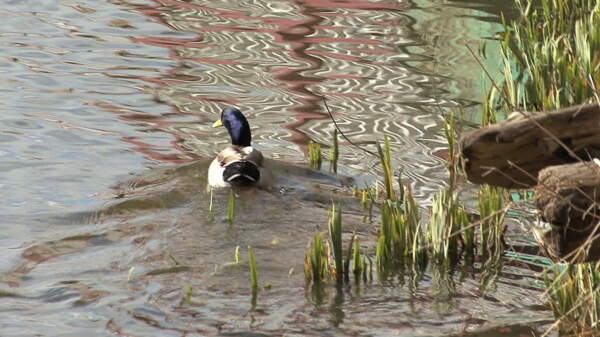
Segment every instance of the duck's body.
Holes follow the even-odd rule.
[[[238,109],[232,108],[227,108],[222,111],[221,119],[213,124],[213,126],[225,126],[231,138],[232,144],[222,150],[212,162],[208,171],[208,183],[211,187],[250,186],[254,185],[263,187],[267,185],[270,180],[271,174],[265,167],[265,163],[262,153],[251,146],[251,136],[249,124],[244,116]]]
[[[261,152],[251,147],[242,147],[230,145],[219,153],[217,157],[211,162],[208,173],[208,181],[210,186],[215,187],[244,186],[259,185],[264,182],[265,175],[263,163],[263,157]]]

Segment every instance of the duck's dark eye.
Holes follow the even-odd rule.
[[[230,128],[231,124],[231,122],[227,119],[223,120],[222,118],[222,123],[225,128],[228,129]]]

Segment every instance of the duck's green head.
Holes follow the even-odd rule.
[[[239,109],[229,107],[222,110],[220,120],[216,121],[213,125],[213,127],[223,126],[227,129],[231,139],[232,145],[245,146],[251,146],[251,133],[248,121]]]

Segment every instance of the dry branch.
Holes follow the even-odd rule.
[[[462,155],[465,160],[465,171],[469,180],[475,183],[488,184],[510,188],[528,188],[536,185],[539,171],[548,166],[566,164],[582,160],[587,160],[600,155],[600,106],[596,103],[565,108],[547,113],[523,112],[513,113],[516,117],[495,125],[484,127],[464,136],[461,140]]]

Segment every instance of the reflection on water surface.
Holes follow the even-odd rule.
[[[373,283],[340,291],[328,290],[319,306],[304,289],[302,260],[307,241],[317,229],[324,226],[331,193],[314,185],[316,177],[282,163],[283,188],[275,192],[247,191],[239,196],[237,220],[230,227],[224,220],[227,197],[214,195],[215,220],[207,220],[208,195],[204,193],[206,162],[229,141],[225,132],[209,127],[225,105],[239,106],[250,119],[255,145],[269,157],[297,165],[305,162],[310,139],[328,146],[333,128],[321,101],[324,95],[341,130],[357,145],[373,150],[375,140],[390,136],[395,162],[415,189],[417,197],[426,201],[447,177],[444,157],[441,110],[462,105],[471,114],[481,94],[481,74],[463,46],[476,47],[481,39],[491,39],[498,29],[499,8],[489,1],[211,1],[14,1],[3,7],[0,40],[0,106],[0,171],[4,202],[0,204],[0,246],[8,253],[0,260],[3,302],[0,323],[2,333],[12,336],[57,335],[205,336],[219,333],[238,336],[278,335],[443,335],[487,327],[510,325],[521,334],[523,312],[527,312],[526,326],[548,318],[548,312],[535,309],[539,302],[532,271],[507,271],[495,291],[486,298],[479,297],[477,279],[467,279],[451,302],[436,300],[433,280],[426,279],[416,293],[402,287]],[[235,246],[255,247],[262,281],[272,287],[261,292],[257,311],[249,311],[249,286],[246,266],[230,266]],[[370,156],[342,141],[340,169],[344,174],[373,180],[379,170]],[[344,204],[346,228],[370,239],[374,226],[364,223],[356,201],[338,194]],[[195,303],[183,303],[181,293],[186,281],[193,287]]]

